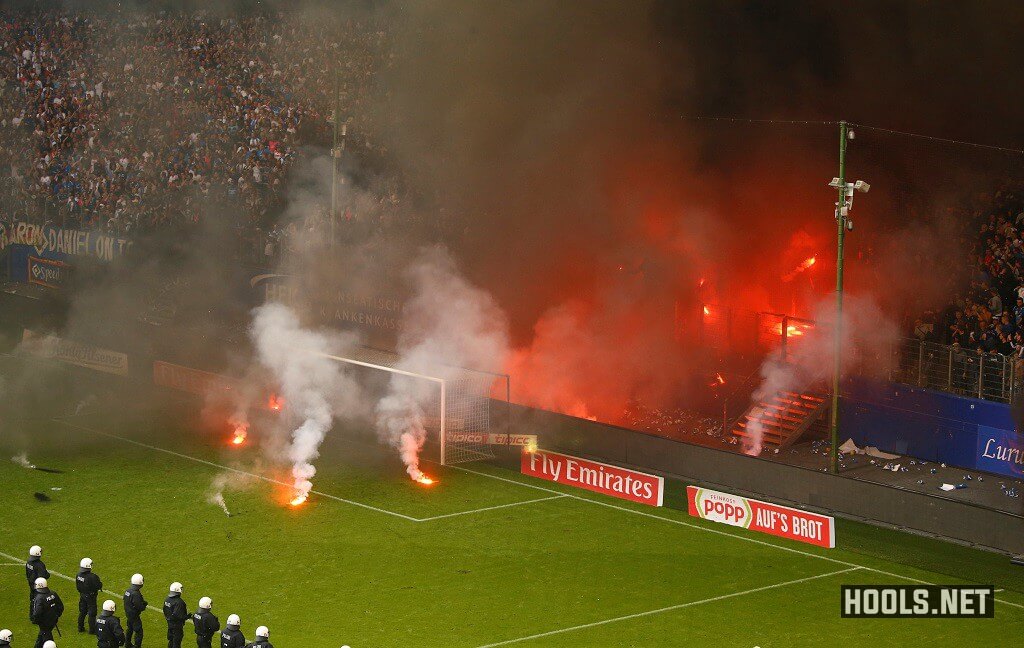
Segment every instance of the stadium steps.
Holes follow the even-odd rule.
[[[829,403],[828,394],[821,389],[813,388],[800,393],[789,391],[779,391],[770,398],[752,404],[742,416],[734,423],[731,431],[732,435],[742,440],[749,437],[748,429],[753,422],[760,422],[762,430],[762,443],[764,447],[785,448],[796,442],[828,411]]]

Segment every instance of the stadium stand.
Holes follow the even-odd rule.
[[[341,113],[349,125],[348,152],[363,158],[380,158],[384,149],[371,138],[366,107],[376,74],[387,61],[387,34],[375,25],[354,22],[316,27],[285,14],[223,18],[205,14],[126,14],[116,17],[43,11],[0,14],[0,63],[4,80],[0,93],[0,128],[6,131],[0,155],[0,192],[14,209],[3,218],[130,234],[196,225],[205,215],[200,205],[219,197],[227,204],[247,254],[257,261],[280,250],[285,232],[275,224],[285,178],[307,145],[330,147],[332,103],[330,89],[337,70]],[[325,207],[301,226],[322,227]],[[397,203],[397,192],[380,196],[380,204]],[[356,218],[349,208],[343,218]]]

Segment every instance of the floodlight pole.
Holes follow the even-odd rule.
[[[332,164],[331,202],[330,213],[330,226],[329,231],[331,248],[336,245],[337,198],[338,166],[340,156],[339,141],[339,127],[340,115],[339,96],[340,92],[339,75],[336,67],[334,76],[332,124],[333,128],[333,140],[331,152]]]
[[[842,120],[839,125],[840,144],[839,149],[839,168],[838,199],[836,203],[837,239],[836,288],[836,312],[833,324],[833,377],[830,419],[830,437],[831,441],[830,460],[830,469],[833,474],[838,474],[839,470],[838,450],[839,446],[839,411],[841,368],[843,297],[844,243],[847,226],[846,152],[848,139],[848,124]]]

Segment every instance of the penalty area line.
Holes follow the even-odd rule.
[[[270,483],[292,488],[292,485],[264,476],[234,468],[156,446],[147,444],[128,438],[80,425],[61,419],[52,419],[55,421],[69,427],[78,429],[102,436],[118,440],[155,451],[164,453],[197,463],[251,477]],[[412,522],[422,522],[418,518],[376,507],[363,503],[343,498],[316,490],[309,491],[318,496],[403,519]]]
[[[861,569],[859,566],[839,570],[813,576],[801,578],[745,590],[703,599],[598,621],[559,629],[484,645],[477,648],[494,648],[498,647],[601,626],[610,624],[711,603],[789,586],[827,578]]]
[[[684,521],[640,511],[590,498],[567,493],[561,493],[568,498],[628,513],[731,538],[841,565],[925,585],[934,585],[935,583],[904,575],[833,558],[740,535],[717,529],[710,528]],[[552,493],[560,493],[560,491],[525,482],[507,478],[458,466],[451,466],[458,470],[540,491]],[[995,597],[995,602],[1024,610],[1024,605]]]
[[[419,521],[423,522],[472,514],[488,511],[513,507],[569,497],[568,495],[560,494],[552,496],[534,499],[487,507],[434,516],[426,518],[420,518]]]

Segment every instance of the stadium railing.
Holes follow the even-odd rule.
[[[1024,360],[996,353],[989,353],[910,338],[899,338],[890,351],[888,378],[892,381],[984,400],[1007,403],[1013,403],[1024,385],[1024,381],[1017,373],[1018,366],[1024,371]],[[701,338],[706,346],[757,362],[778,348],[784,360],[817,325],[812,321],[774,313],[751,311],[709,304],[703,306]]]

